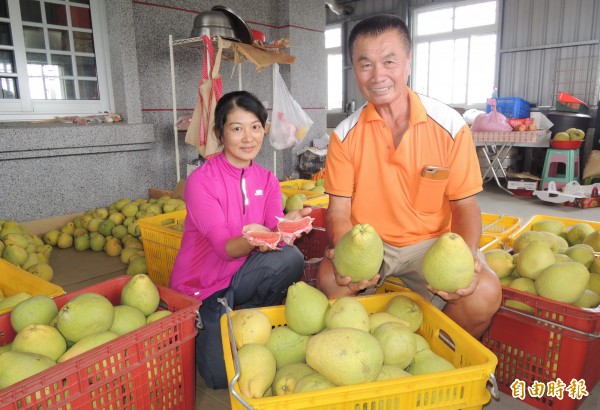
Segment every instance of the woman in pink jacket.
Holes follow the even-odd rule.
[[[276,230],[277,217],[283,217],[280,186],[276,177],[269,171],[254,162],[263,142],[267,111],[255,96],[245,91],[227,93],[218,101],[215,112],[215,132],[223,147],[223,151],[192,172],[187,180],[184,195],[187,207],[187,214],[181,246],[171,274],[170,287],[201,300],[200,314],[203,326],[196,339],[196,362],[200,373],[208,386],[215,389],[228,387],[221,341],[220,318],[225,312],[224,307],[217,299],[225,297],[230,307],[249,308],[282,304],[290,285],[301,279],[304,267],[303,255],[295,246],[284,246],[277,250],[271,250],[265,246],[254,246],[242,236],[244,231],[251,230]],[[310,213],[310,208],[285,215],[291,220]]]

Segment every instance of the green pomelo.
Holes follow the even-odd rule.
[[[61,232],[59,235],[56,246],[61,249],[66,249],[70,248],[73,244],[74,239],[72,235],[69,233],[65,232]]]
[[[102,332],[108,331],[112,325],[114,318],[114,308],[110,301],[104,296],[96,293],[89,292],[85,292],[76,296],[64,305],[58,312],[56,327],[69,343],[74,343],[90,335]]]
[[[461,236],[455,233],[449,232],[439,237],[427,251],[424,257],[422,268],[425,279],[434,289],[449,292],[456,292],[456,290],[466,288],[472,283],[474,276],[474,260],[471,251],[466,243]]]
[[[55,365],[56,362],[46,356],[39,354],[11,351],[0,354],[0,389],[3,389],[43,371]]]
[[[554,233],[555,235],[559,235],[563,232],[564,228],[564,224],[559,220],[553,220],[549,219],[547,220],[543,220],[535,222],[531,226],[531,231],[544,231]]]
[[[139,275],[143,275],[147,276],[147,263],[145,257],[134,257],[136,258],[131,258],[126,272],[127,274],[134,277]]]
[[[535,295],[537,295],[537,291],[535,287],[535,281],[529,278],[522,277],[516,279],[511,283],[509,287],[514,289]]]
[[[555,254],[555,263],[564,262],[572,262],[573,260],[568,255],[558,253],[560,254]]]
[[[118,335],[122,335],[135,330],[147,324],[145,315],[138,309],[134,307],[125,305],[118,305],[114,307],[115,314],[112,326],[110,327],[109,331]]]
[[[600,230],[596,230],[588,235],[583,241],[583,244],[589,245],[593,248],[595,252],[600,252]]]
[[[600,295],[593,291],[586,288],[583,293],[573,304],[576,306],[587,308],[594,308],[600,305]]]
[[[106,238],[102,235],[97,233],[95,234],[90,235],[90,247],[93,251],[100,252],[98,251],[103,251],[105,243],[106,243]]]
[[[126,204],[122,207],[121,212],[125,217],[134,217],[137,213],[139,210],[139,205],[135,203],[131,202]]]
[[[598,294],[600,294],[600,273],[596,272],[590,272],[590,277],[586,288],[591,290]]]
[[[539,295],[554,300],[565,303],[574,303],[583,293],[588,283],[590,275],[586,267],[578,262],[564,262],[551,265],[545,269],[538,277],[535,282],[536,289]]]
[[[149,324],[172,314],[172,312],[167,310],[158,310],[150,314],[146,319],[146,323]]]
[[[119,211],[121,211],[125,205],[131,202],[132,201],[128,198],[122,198],[114,202],[114,204],[115,208]]]
[[[34,323],[48,325],[57,314],[58,310],[56,303],[52,298],[44,295],[37,295],[28,298],[17,304],[10,313],[10,319],[12,327],[17,333],[26,326]]]
[[[28,268],[27,271],[33,275],[50,282],[53,278],[54,272],[53,274],[53,269],[50,264],[42,262],[34,265]]]
[[[309,336],[301,335],[297,333],[287,326],[280,326],[272,329],[270,336],[265,345],[273,354],[276,360],[278,370],[288,364],[295,363],[305,363],[306,347]]]
[[[285,193],[282,192],[282,198],[281,196],[282,205],[282,209],[285,209],[286,208],[286,204],[288,197]]]
[[[327,298],[324,293],[300,280],[289,287],[285,303],[285,316],[289,327],[297,333],[301,335],[310,335],[318,333],[325,328],[325,315],[330,306]]]
[[[108,220],[114,223],[115,225],[115,227],[123,224],[124,221],[126,217],[121,213],[119,212],[115,212],[108,217]]]
[[[36,247],[45,245],[42,239],[37,235],[32,235],[30,239],[30,243],[34,244]]]
[[[537,241],[544,241],[545,239],[543,233],[539,231],[525,231],[516,238],[513,243],[513,249],[514,253],[519,253],[526,247],[531,243]]]
[[[583,243],[587,236],[594,232],[594,228],[587,223],[583,222],[578,222],[580,223],[576,223],[567,230],[567,240],[570,245],[573,245]]]
[[[416,332],[420,328],[423,321],[423,311],[416,301],[405,295],[396,295],[387,304],[384,311],[404,320],[409,323],[409,328],[412,332]]]
[[[487,263],[491,270],[494,271],[499,278],[503,278],[509,276],[515,268],[515,261],[512,255],[507,251],[503,249],[495,249],[485,252],[484,255]]]
[[[353,282],[357,282],[363,279],[371,280],[378,273],[383,259],[383,242],[373,227],[368,224],[355,224],[351,230],[344,234],[335,247],[333,262],[336,271],[342,276],[350,276]]]
[[[272,325],[267,315],[257,308],[250,309],[243,309],[236,311],[231,320],[236,347],[239,349],[247,344],[256,344],[265,345],[271,336]]]
[[[19,292],[9,296],[7,296],[0,300],[0,310],[9,309],[14,307],[21,302],[27,299],[32,297],[32,295],[26,292]]]
[[[108,209],[106,208],[96,208],[92,213],[92,215],[96,218],[103,220],[106,220],[109,214]]]
[[[238,351],[238,355],[240,367],[240,376],[238,383],[241,392],[245,397],[252,398],[261,398],[272,385],[276,372],[276,362],[275,358],[268,348],[263,345],[257,344],[246,344]]]
[[[51,246],[55,246],[57,242],[60,231],[56,229],[46,232],[42,237],[44,243]]]
[[[35,353],[44,355],[55,361],[67,351],[67,344],[65,339],[55,327],[43,324],[37,324],[33,323],[26,326],[17,333],[12,343],[12,350],[20,352]]]
[[[384,359],[384,354],[382,348],[376,338],[368,332],[352,328],[337,328],[325,330],[311,337],[307,343],[306,358],[307,364],[338,386],[350,385],[374,381],[379,373]]]
[[[545,268],[555,263],[555,257],[553,252],[544,242],[534,241],[527,246],[520,252],[516,262],[516,267],[520,276],[529,278],[535,280]]]
[[[126,226],[121,224],[122,225],[117,225],[112,229],[111,234],[111,235],[120,240],[126,235],[128,234],[127,228]]]
[[[502,286],[510,286],[510,283],[518,277],[517,275],[512,274],[508,276],[503,278],[500,278],[500,282]]]
[[[90,249],[90,238],[88,234],[84,234],[74,238],[74,248],[78,251],[84,251]]]
[[[424,337],[417,333],[414,333],[414,335],[416,343],[416,352],[418,352],[422,350],[429,349],[430,351],[430,345],[428,341]]]
[[[16,245],[22,248],[26,248],[29,244],[29,240],[27,238],[24,234],[16,233],[9,233],[3,238],[4,245]]]
[[[418,375],[449,370],[454,370],[455,368],[453,364],[430,350],[421,350],[415,354],[413,361],[407,370],[407,371],[413,375]]]
[[[157,287],[147,275],[143,274],[139,274],[132,277],[122,289],[120,303],[138,308],[146,317],[156,310],[160,301],[160,295]]]
[[[101,235],[106,236],[110,236],[113,228],[116,226],[114,222],[110,220],[106,219],[108,220],[103,220],[99,223],[98,227],[98,231]]]
[[[544,235],[544,239],[552,251],[552,252],[556,254],[561,253],[565,253],[569,246],[568,241],[561,237],[550,232],[541,231],[543,232],[540,232]]]
[[[509,307],[516,309],[525,311],[529,313],[535,313],[535,309],[531,306],[519,301],[511,300],[507,300],[505,303],[506,306]]]
[[[324,178],[320,178],[316,180],[315,183],[316,186],[324,186],[325,180]]]
[[[286,200],[285,209],[286,213],[294,210],[298,210],[303,208],[303,199],[300,195],[296,194],[295,194],[291,196]]]
[[[366,309],[355,297],[346,296],[339,298],[332,303],[325,316],[325,324],[326,328],[330,329],[342,327],[346,327],[360,329],[369,332],[369,315]]]
[[[28,254],[28,257],[24,264],[20,267],[25,270],[26,270],[32,266],[38,263],[39,263],[39,259],[38,255],[34,252]]]
[[[589,269],[591,273],[600,273],[600,258],[596,258],[590,267],[590,269]]]
[[[73,235],[75,229],[75,225],[73,221],[69,222],[60,228],[60,232],[70,234],[68,235]]]
[[[298,362],[296,363],[288,363],[279,368],[276,373],[271,388],[273,396],[277,396],[288,395],[294,393],[294,389],[298,381],[307,375],[315,373],[315,371],[306,364]]]
[[[7,344],[2,346],[0,346],[0,355],[5,352],[13,350],[12,349],[12,343]]]
[[[399,323],[408,327],[410,327],[410,323],[407,321],[387,312],[383,311],[381,312],[375,312],[369,315],[369,332],[372,333],[379,326],[384,323],[390,322],[394,322]]]
[[[595,259],[594,253],[594,249],[589,245],[583,243],[581,244],[573,245],[566,250],[566,255],[568,255],[573,261],[578,262],[586,266],[589,270]]]
[[[113,340],[120,336],[109,331],[101,331],[103,332],[94,333],[87,336],[81,339],[71,346],[57,361],[57,363],[61,363],[82,354],[95,348],[103,344]]]
[[[388,322],[381,325],[373,332],[373,336],[377,339],[384,353],[384,364],[388,365],[397,366],[404,369],[412,362],[417,348],[413,332],[407,327],[401,324],[392,322]]]
[[[379,374],[376,380],[378,381],[385,380],[393,379],[410,376],[412,375],[403,369],[397,366],[393,366],[384,364],[381,369]]]
[[[321,185],[320,186],[316,186],[311,189],[310,191],[313,192],[321,193],[325,193],[325,187]]]
[[[293,393],[299,393],[318,390],[336,387],[336,385],[324,376],[314,371],[313,373],[306,375],[299,380],[296,384],[294,388]]]
[[[16,245],[7,245],[2,252],[2,258],[13,264],[13,265],[20,266],[24,264],[27,261],[28,255],[27,251],[23,248]]]

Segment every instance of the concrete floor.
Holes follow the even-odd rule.
[[[55,249],[51,262],[55,272],[55,283],[63,287],[68,292],[103,281],[124,273],[125,269],[118,259],[106,257],[103,253],[97,253],[91,252],[79,253],[72,249],[64,250]],[[521,218],[524,225],[532,215],[548,215],[585,220],[600,221],[600,208],[590,209],[579,209],[543,202],[534,198],[514,197],[499,189],[494,182],[486,184],[484,192],[478,195],[481,206],[482,212],[494,214],[515,216]],[[231,409],[228,390],[214,390],[207,388],[202,379],[197,374],[196,381],[196,409],[225,410]],[[533,408],[520,400],[501,393],[499,401],[493,400],[483,408],[487,410],[524,410]],[[600,383],[578,409],[583,410],[600,409]]]

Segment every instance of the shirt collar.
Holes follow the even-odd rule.
[[[418,123],[425,122],[427,121],[427,113],[419,97],[415,92],[408,88],[408,93],[410,109],[410,115],[409,124],[412,126]],[[365,109],[366,121],[382,121],[381,117],[376,110],[374,105],[371,103],[367,103]]]

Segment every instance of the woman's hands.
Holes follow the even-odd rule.
[[[246,238],[249,244],[254,247],[260,252],[267,252],[273,250],[279,250],[279,248],[274,249],[264,242],[260,242],[252,240]],[[272,232],[270,229],[262,225],[253,223],[246,225],[242,228],[242,233],[244,234],[250,231]]]

